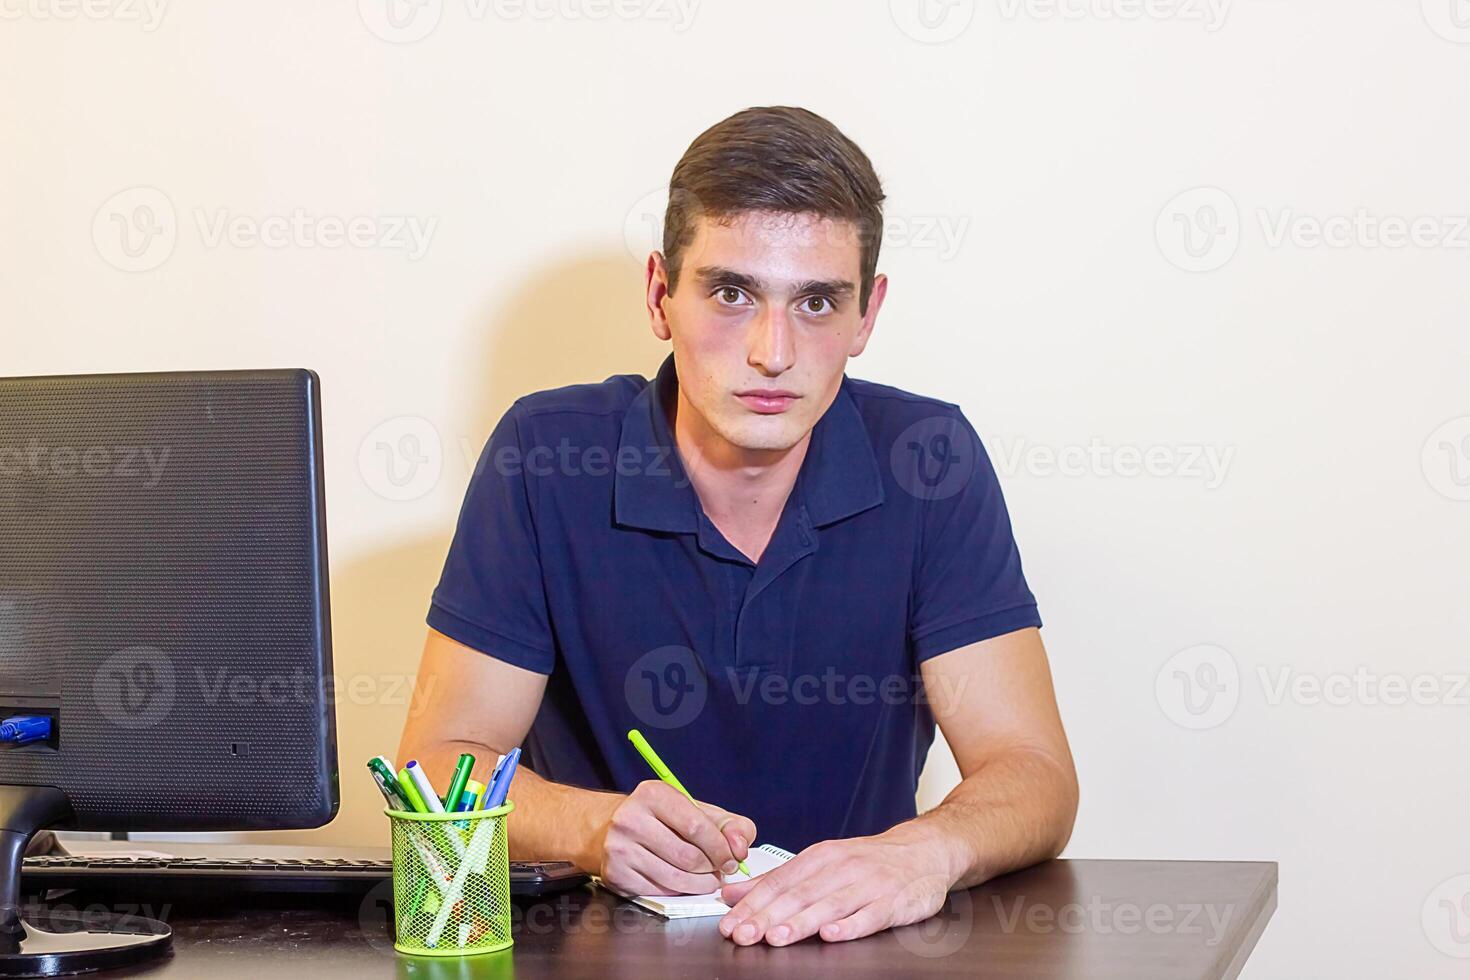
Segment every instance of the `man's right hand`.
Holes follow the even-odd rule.
[[[600,848],[601,863],[598,874],[611,889],[627,895],[701,894],[716,891],[723,884],[720,875],[736,872],[736,862],[744,860],[757,831],[753,821],[710,804],[694,802],[660,780],[646,780],[617,804],[606,824]]]

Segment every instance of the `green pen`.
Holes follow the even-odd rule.
[[[369,760],[367,764],[370,772],[391,809],[400,810],[412,809],[403,796],[399,783],[386,758],[382,756],[376,756]]]
[[[641,756],[650,766],[661,780],[675,789],[693,802],[693,797],[658,756],[651,746],[638,730],[630,730],[627,736]],[[737,864],[741,872],[749,877],[750,873],[744,861],[738,861]]]
[[[428,813],[429,809],[422,798],[406,767],[398,771],[397,780],[400,792],[408,802],[413,812]]]
[[[452,811],[458,809],[458,802],[468,780],[475,761],[474,755],[468,753],[464,753],[459,756],[449,788],[444,798],[445,810]]]

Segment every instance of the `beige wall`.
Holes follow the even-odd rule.
[[[100,0],[84,13],[44,0],[0,0],[0,369],[4,374],[305,364],[324,377],[336,664],[366,695],[340,709],[344,812],[328,829],[285,838],[358,843],[384,838],[363,758],[394,749],[423,632],[422,618],[474,456],[496,417],[523,391],[654,368],[662,355],[640,313],[640,270],[661,185],[684,146],[704,127],[747,104],[798,103],[825,113],[866,148],[888,184],[891,222],[882,266],[894,283],[872,347],[850,372],[961,402],[1000,467],[1045,628],[1084,786],[1074,856],[1280,859],[1283,903],[1247,973],[1251,977],[1459,976],[1450,913],[1470,871],[1464,826],[1465,663],[1470,405],[1465,161],[1470,34],[1449,18],[1453,3],[1155,2],[1141,19],[1106,19],[1103,0],[1071,0],[1065,17],[1021,0],[932,4],[927,28],[913,3],[631,2],[644,17],[532,17],[524,6],[426,0],[421,20],[385,21],[381,2],[146,5]],[[397,489],[374,446],[418,433],[440,477]],[[1388,248],[1351,222],[1361,209],[1371,219],[1427,219],[1418,243]],[[1089,456],[1093,449],[1157,449],[1145,473]],[[931,804],[954,782],[952,762],[937,758],[920,795]],[[1429,701],[1395,703],[1385,678],[1433,687]],[[356,217],[365,243],[330,247],[320,237]],[[124,251],[119,217],[162,233]],[[1312,243],[1316,226],[1348,234],[1339,247]],[[408,217],[419,242],[391,234]]]

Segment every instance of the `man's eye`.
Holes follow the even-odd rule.
[[[715,294],[721,302],[727,305],[739,305],[744,296],[743,291],[736,287],[730,286],[725,286],[718,289]]]
[[[832,307],[829,297],[817,295],[806,298],[802,302],[803,312],[819,314],[831,311]]]

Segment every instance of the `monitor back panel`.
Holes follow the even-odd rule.
[[[0,713],[47,713],[55,719],[53,738],[45,743],[0,747],[0,783],[58,786],[68,794],[82,830],[232,830],[320,826],[334,815],[338,800],[334,716],[329,693],[330,653],[318,380],[309,370],[0,378]]]

